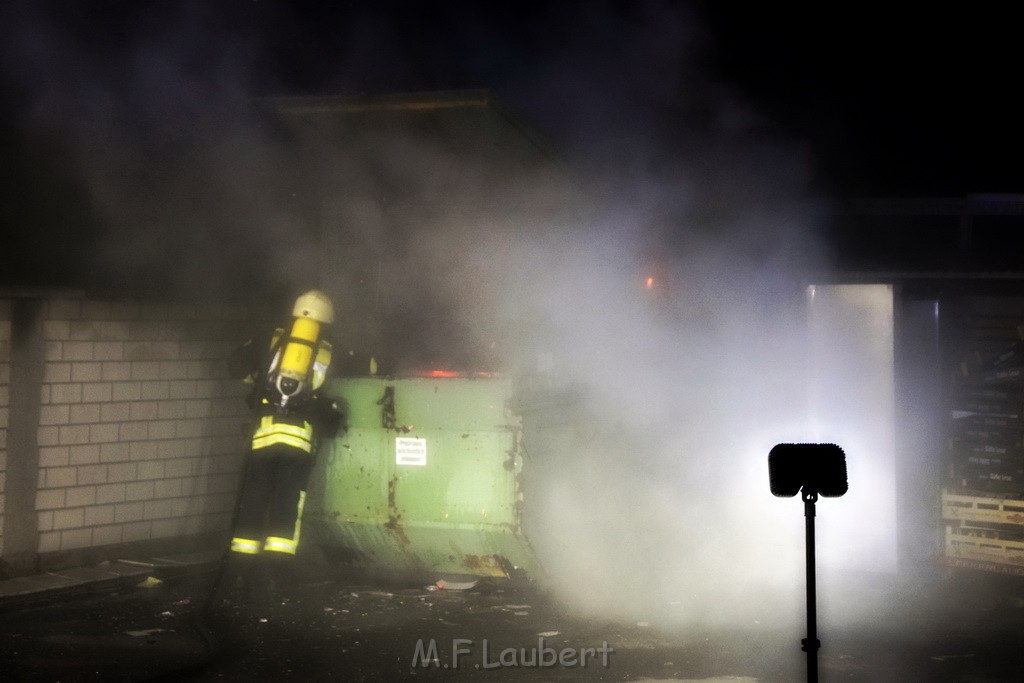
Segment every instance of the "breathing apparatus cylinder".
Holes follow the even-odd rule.
[[[310,319],[298,318],[294,323],[282,356],[280,374],[287,377],[303,381],[308,375],[311,368],[319,335],[320,327],[319,323]]]
[[[316,289],[302,295],[296,301],[293,313],[295,317],[291,330],[285,339],[279,363],[276,369],[274,384],[281,396],[281,408],[285,407],[290,399],[301,393],[306,387],[311,378],[313,365],[317,352],[322,324],[333,323],[333,307],[328,297]]]
[[[320,324],[308,318],[296,318],[282,353],[276,385],[285,400],[302,391],[310,376],[320,331]]]

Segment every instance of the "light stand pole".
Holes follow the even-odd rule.
[[[769,454],[769,471],[771,492],[778,497],[792,497],[800,493],[804,505],[806,540],[807,637],[801,640],[802,650],[807,653],[807,682],[814,683],[818,682],[818,654],[821,644],[817,637],[816,601],[815,540],[815,505],[819,496],[836,497],[844,495],[848,489],[845,455],[841,448],[833,444],[777,444]]]
[[[816,608],[815,534],[815,505],[818,495],[816,491],[805,486],[802,491],[802,499],[804,503],[806,538],[806,585],[807,637],[801,641],[802,650],[807,653],[807,679],[809,683],[817,683],[818,677],[817,655],[820,648],[820,642],[817,637]]]

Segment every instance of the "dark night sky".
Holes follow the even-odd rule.
[[[211,3],[132,3],[107,1],[86,3],[24,3],[34,10],[14,11],[15,46],[6,48],[4,71],[24,92],[37,79],[73,79],[76,90],[90,79],[107,86],[125,75],[118,72],[133,54],[169,55],[200,95],[216,101],[227,89],[256,94],[353,93],[491,87],[556,144],[602,144],[601,136],[629,136],[631,127],[671,137],[674,123],[689,126],[702,115],[694,99],[713,109],[722,96],[762,118],[763,129],[806,145],[822,170],[823,189],[855,194],[938,195],[1019,190],[1018,159],[1024,151],[1019,123],[1024,109],[1016,100],[1022,52],[1009,11],[966,3],[914,12],[871,2],[788,7],[776,3],[644,1],[475,3],[469,2],[295,2],[244,0]],[[154,95],[120,91],[128,99]]]
[[[261,74],[275,73],[279,85],[296,91],[493,88],[557,143],[568,139],[584,145],[640,129],[671,139],[674,124],[692,128],[703,114],[691,101],[702,98],[705,109],[739,106],[758,115],[762,129],[806,146],[818,166],[820,191],[862,195],[943,195],[1020,191],[1024,139],[1019,126],[1024,110],[1016,94],[1022,50],[1010,11],[968,2],[916,11],[894,7],[897,3],[787,4],[726,1],[662,2],[382,3],[369,10],[350,2],[312,14],[263,2],[254,21],[268,50],[260,56]],[[264,32],[269,19],[278,28]]]
[[[723,142],[734,157],[765,142],[794,151],[808,169],[807,196],[939,196],[1022,192],[1023,108],[1017,100],[1022,48],[1009,10],[967,3],[915,12],[862,2],[795,7],[734,1],[608,0],[553,2],[286,2],[280,0],[150,3],[98,0],[89,3],[7,2],[0,11],[0,81],[4,92],[0,143],[8,162],[2,176],[5,232],[15,235],[22,251],[44,252],[46,237],[19,228],[31,213],[50,215],[50,224],[66,219],[48,198],[77,182],[65,164],[74,149],[103,149],[114,161],[175,152],[176,145],[201,145],[230,127],[231,113],[252,96],[290,94],[365,94],[470,88],[489,88],[564,155],[601,167],[601,171],[685,165],[690,158],[714,156]]]
[[[759,9],[729,12],[718,32],[724,68],[742,85],[749,97],[791,131],[804,131],[838,183],[838,189],[849,193],[935,196],[995,192],[1021,192],[1020,160],[1024,147],[1020,124],[1023,109],[1016,91],[1023,52],[1010,15],[987,4],[961,3],[915,11],[852,3],[845,7],[818,5],[816,10],[787,10],[759,3]]]
[[[487,87],[497,89],[532,123],[556,140],[602,144],[600,138],[640,128],[671,140],[674,124],[698,129],[707,109],[736,106],[753,111],[764,131],[805,145],[820,169],[820,191],[860,195],[944,195],[1020,191],[1024,109],[1017,96],[1022,52],[1011,11],[969,2],[915,11],[893,6],[899,3],[784,4],[708,0],[704,2],[531,2],[494,5],[490,3],[385,3],[370,11],[346,3],[311,22],[294,9],[280,30],[267,37],[270,50],[261,57],[266,72],[278,72],[284,85],[299,90],[370,90]],[[342,24],[352,29],[348,45],[339,44],[334,28]],[[266,6],[259,24],[279,10]],[[333,69],[341,56],[351,71]]]

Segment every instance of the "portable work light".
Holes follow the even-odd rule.
[[[772,448],[768,456],[770,487],[772,494],[781,497],[792,497],[800,492],[805,508],[806,542],[807,612],[808,636],[801,641],[803,651],[807,653],[807,683],[818,683],[817,658],[820,642],[817,637],[816,606],[815,539],[814,527],[815,507],[818,496],[837,497],[844,495],[848,489],[845,454],[841,448],[834,444],[802,444],[779,444]]]

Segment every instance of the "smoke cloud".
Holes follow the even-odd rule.
[[[776,442],[808,440],[811,377],[806,273],[827,270],[827,255],[814,237],[822,218],[807,206],[815,171],[802,141],[783,138],[710,69],[713,41],[689,6],[666,2],[639,2],[630,10],[609,2],[539,12],[526,37],[502,38],[470,12],[463,24],[478,30],[461,47],[485,46],[508,58],[471,61],[565,156],[551,168],[495,174],[493,157],[468,160],[429,131],[386,128],[379,139],[350,130],[269,125],[253,106],[253,96],[284,91],[284,70],[267,77],[266,40],[252,23],[223,27],[238,15],[194,3],[171,15],[138,10],[97,23],[44,7],[11,17],[4,72],[20,89],[26,139],[57,150],[51,158],[75,183],[101,224],[80,256],[108,287],[161,286],[183,297],[252,296],[295,291],[315,280],[336,298],[351,342],[380,346],[413,362],[485,366],[536,377],[565,401],[548,410],[531,435],[526,508],[528,531],[547,571],[545,581],[567,605],[588,614],[688,625],[797,621],[802,609],[802,511],[796,502],[773,499],[768,490],[767,453]],[[361,79],[353,69],[419,53],[387,51],[402,42],[391,25],[362,16],[338,36],[337,66],[306,82],[358,94],[368,85],[437,85],[444,76],[380,66]],[[836,563],[850,558],[834,537],[821,542],[822,555]],[[516,51],[539,34],[552,35],[528,62]],[[455,70],[451,84],[492,86]],[[282,22],[281,34],[290,35],[296,18],[277,8]],[[821,438],[846,415],[820,419]],[[412,188],[416,201],[392,203],[387,199]],[[821,514],[843,514],[842,501],[828,501]],[[302,50],[299,35],[286,44]]]

